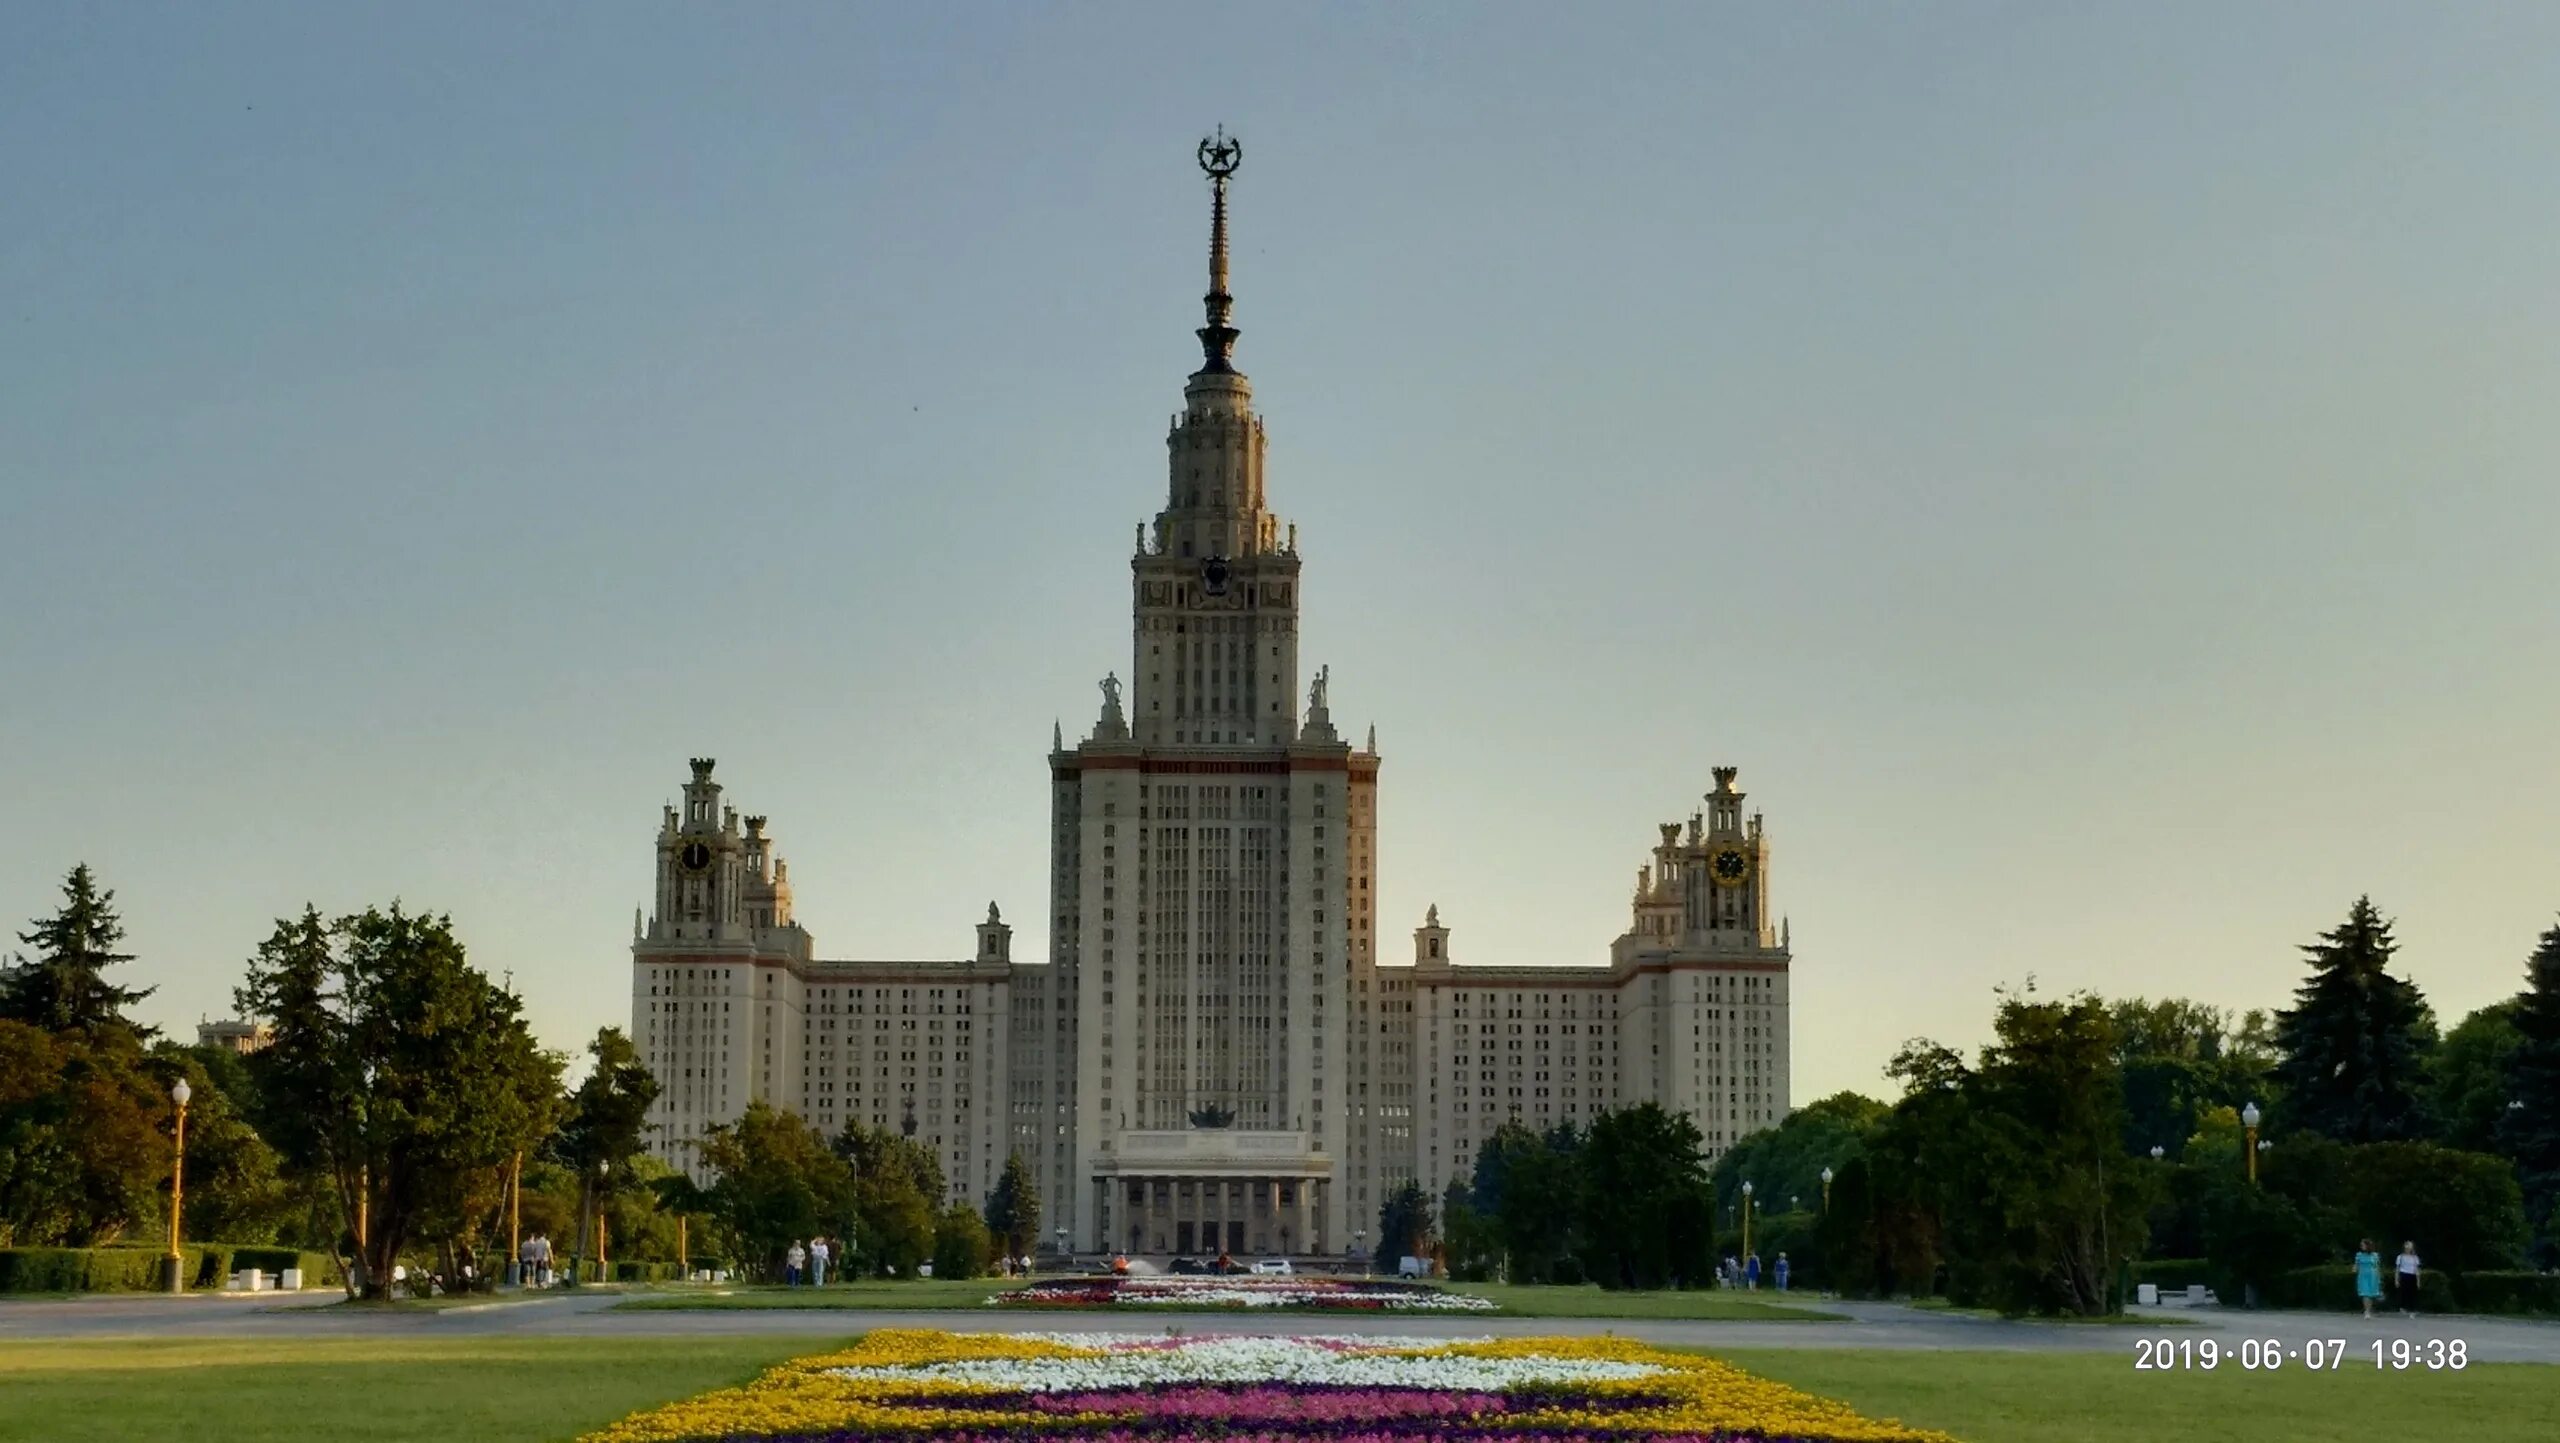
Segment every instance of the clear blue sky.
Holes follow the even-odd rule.
[[[0,920],[39,914],[75,859],[119,889],[157,1021],[223,1012],[242,960],[278,914],[399,898],[454,914],[480,962],[513,972],[546,1039],[565,1048],[628,1014],[624,951],[657,817],[693,754],[715,754],[741,808],[771,815],[825,954],[958,956],[991,897],[1042,955],[1049,724],[1090,725],[1102,672],[1127,666],[1127,547],[1162,487],[1162,428],[1195,359],[1206,197],[1189,149],[1221,121],[1249,147],[1236,198],[1239,352],[1271,425],[1271,494],[1307,556],[1306,664],[1331,663],[1336,717],[1380,729],[1383,928],[1392,949],[1435,900],[1474,961],[1600,961],[1650,839],[1731,762],[1769,821],[1778,901],[1795,922],[1797,1095],[1864,1086],[1906,1035],[1978,1041],[2001,980],[2276,1005],[2298,977],[2295,949],[2368,889],[2401,924],[2409,970],[2447,1015],[2513,991],[2530,941],[2559,912],[2560,370],[2560,11],[2544,5],[1714,6],[9,6],[0,24],[0,746],[10,761]]]

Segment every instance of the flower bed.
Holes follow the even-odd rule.
[[[1316,1278],[1242,1277],[1193,1278],[1176,1276],[1073,1279],[1001,1291],[986,1299],[990,1306],[1191,1308],[1211,1310],[1281,1308],[1323,1311],[1450,1312],[1492,1312],[1497,1306],[1491,1299],[1410,1283]]]
[[[1300,1443],[1640,1443],[1954,1443],[1943,1436],[1861,1417],[1847,1407],[1694,1355],[1668,1353],[1621,1339],[1432,1340],[1412,1338],[971,1334],[881,1330],[849,1349],[785,1363],[753,1383],[637,1414],[583,1440],[587,1443],[1024,1443],[1054,1438],[1106,1443]]]

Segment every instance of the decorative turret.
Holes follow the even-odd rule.
[[[997,904],[990,900],[985,921],[977,926],[978,949],[977,957],[980,962],[1009,962],[1012,929],[1002,921]]]
[[[1432,904],[1427,911],[1424,925],[1415,931],[1415,965],[1448,966],[1450,959],[1448,949],[1449,930],[1441,924],[1436,904]]]

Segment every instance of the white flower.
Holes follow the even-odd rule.
[[[1360,1338],[1215,1336],[1172,1340],[1124,1335],[1045,1335],[1068,1346],[1094,1350],[1081,1356],[1023,1359],[978,1359],[912,1366],[842,1368],[832,1371],[851,1380],[893,1382],[943,1382],[1004,1392],[1068,1392],[1203,1383],[1294,1383],[1351,1387],[1393,1387],[1472,1391],[1647,1377],[1666,1371],[1654,1365],[1597,1359],[1453,1356],[1445,1351],[1450,1340]],[[1418,1347],[1434,1350],[1417,1356],[1406,1350]]]
[[[1111,1303],[1140,1306],[1340,1307],[1354,1310],[1372,1305],[1382,1311],[1447,1312],[1496,1310],[1498,1304],[1478,1295],[1410,1289],[1363,1287],[1347,1283],[1232,1279],[1209,1282],[1174,1278],[1120,1279],[1112,1293]],[[1081,1296],[1085,1288],[1075,1284],[1033,1286],[990,1295],[989,1304],[1072,1300]]]

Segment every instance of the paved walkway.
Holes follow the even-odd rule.
[[[2344,1339],[2349,1364],[2369,1359],[2373,1341],[2463,1339],[2470,1361],[2560,1363],[2560,1322],[2466,1316],[2384,1317],[2368,1322],[2353,1315],[2199,1309],[2136,1310],[2168,1321],[2160,1329],[2010,1321],[1879,1303],[1806,1303],[1847,1315],[1847,1321],[1828,1323],[1476,1317],[1421,1317],[1057,1312],[994,1314],[993,1310],[776,1309],[700,1311],[618,1309],[619,1295],[589,1292],[416,1312],[343,1309],[333,1291],[291,1296],[138,1296],[0,1303],[0,1339],[68,1339],[126,1337],[527,1336],[846,1335],[877,1327],[1069,1332],[1149,1332],[1176,1325],[1192,1333],[1334,1333],[1445,1336],[1617,1334],[1650,1342],[1714,1349],[1813,1348],[2115,1353],[2132,1365],[2138,1339],[2164,1337],[2217,1343],[2228,1360],[2245,1339],[2274,1340],[2297,1354],[2312,1339]]]

